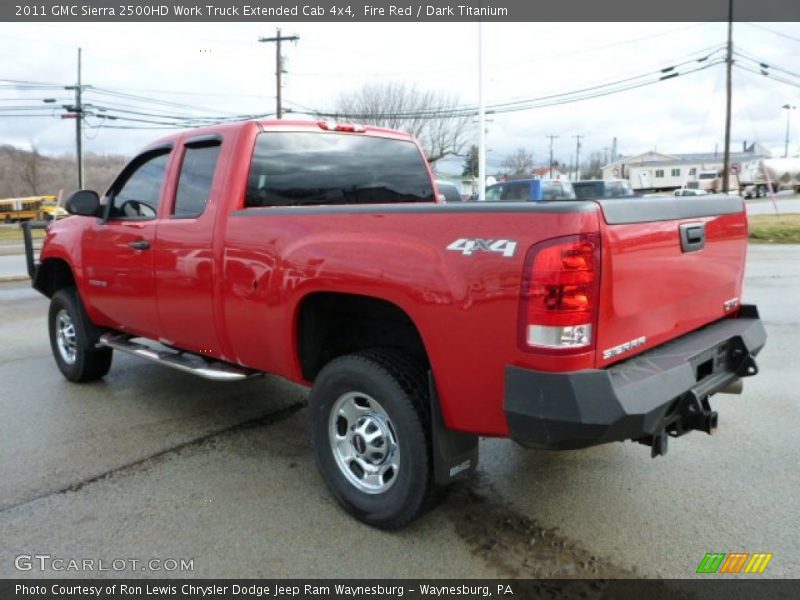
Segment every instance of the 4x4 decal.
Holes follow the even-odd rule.
[[[480,251],[500,253],[505,257],[513,257],[517,246],[517,241],[502,239],[496,240],[492,239],[464,238],[460,238],[447,246],[447,250],[460,252],[464,255],[469,256],[476,252]]]

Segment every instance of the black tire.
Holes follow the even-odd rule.
[[[112,350],[108,348],[95,349],[97,333],[85,312],[75,288],[64,288],[55,293],[51,299],[48,320],[51,347],[56,364],[64,376],[72,382],[86,382],[99,379],[108,373],[112,362]],[[70,324],[73,328],[71,335],[60,336],[61,331],[67,332]]]
[[[403,353],[388,349],[378,349],[360,352],[335,359],[325,366],[316,378],[310,397],[311,440],[315,461],[323,479],[338,502],[354,517],[377,528],[388,530],[400,528],[416,518],[424,508],[432,490],[432,473],[427,381],[424,370],[412,359]],[[351,452],[360,447],[356,440],[360,425],[367,434],[371,425],[375,436],[386,441],[377,449],[394,447],[394,452],[386,451],[386,455],[379,464],[368,464],[368,468],[385,469],[382,475],[373,474],[373,483],[387,489],[367,491],[361,488],[369,483],[363,470],[364,458],[371,460],[370,446],[363,443],[364,453],[348,462],[330,441],[337,435],[341,445]],[[331,418],[335,407],[345,407],[349,404],[366,403],[357,419]],[[396,469],[391,465],[398,460]],[[349,472],[344,466],[350,465]]]

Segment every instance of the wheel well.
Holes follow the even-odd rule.
[[[340,356],[369,348],[388,347],[400,349],[415,358],[427,369],[429,362],[419,331],[407,313],[393,303],[372,297],[340,293],[315,293],[304,299],[299,312],[297,328],[299,359],[304,379],[312,381],[325,364]]]
[[[75,287],[75,280],[71,269],[67,262],[61,259],[51,259],[44,260],[38,267],[33,285],[34,288],[48,297],[52,297],[58,290],[68,287]]]

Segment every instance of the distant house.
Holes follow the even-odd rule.
[[[532,169],[531,178],[536,179],[568,179],[566,171],[562,171],[562,168],[558,166],[554,166],[551,173],[549,166],[545,166]]]
[[[651,151],[633,156],[623,157],[603,167],[602,171],[604,179],[626,179],[635,191],[664,191],[676,189],[685,186],[688,182],[696,181],[701,171],[723,171],[723,152],[669,154]],[[732,166],[738,165],[740,169],[744,163],[772,156],[761,144],[754,143],[748,146],[745,142],[742,152],[731,152],[730,159]]]

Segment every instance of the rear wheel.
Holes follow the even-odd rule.
[[[108,348],[95,348],[96,340],[92,326],[83,308],[75,288],[65,288],[55,293],[51,300],[48,319],[51,348],[56,362],[63,375],[69,380],[75,382],[86,382],[101,378],[109,371],[112,360],[112,350]]]
[[[431,489],[430,439],[425,372],[408,356],[392,350],[370,350],[338,358],[329,363],[317,376],[310,398],[312,444],[315,460],[321,474],[333,495],[350,514],[371,525],[384,529],[398,529],[419,515]]]

